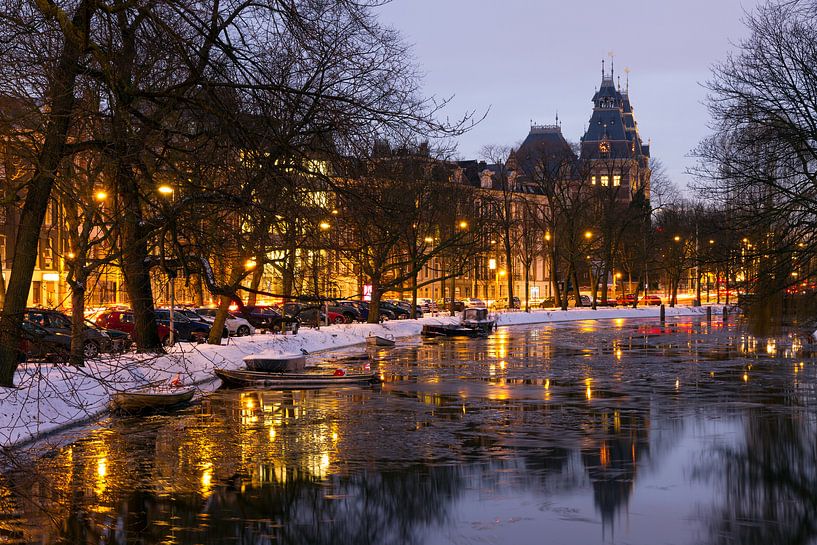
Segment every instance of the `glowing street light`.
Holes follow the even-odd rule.
[[[162,185],[157,188],[157,190],[163,195],[168,196],[173,194],[174,190],[171,186],[167,185]]]
[[[107,199],[108,195],[104,190],[100,190],[95,193],[94,198],[98,201],[103,201]]]
[[[586,239],[590,239],[593,237],[593,233],[590,231],[586,231],[584,234],[584,235]]]
[[[677,235],[675,236],[674,237],[674,241],[679,242],[681,239],[681,237]]]
[[[425,243],[433,243],[434,241],[433,237],[425,237],[424,240]]]
[[[464,229],[463,230],[468,228],[468,222],[463,220],[461,221],[460,221],[458,225],[460,229]]]
[[[248,259],[244,264],[244,266],[245,270],[250,271],[256,268],[257,264],[257,262],[253,259]]]
[[[551,235],[549,231],[547,231],[544,236],[545,240],[549,242],[551,239]]]
[[[322,230],[328,230],[332,227],[331,226],[328,222],[324,221],[323,221],[319,224],[319,228]]]

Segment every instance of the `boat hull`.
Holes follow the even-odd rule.
[[[466,337],[473,338],[486,336],[488,332],[475,328],[457,326],[435,325],[424,325],[421,333],[423,336],[434,337],[442,336],[451,337]]]
[[[369,346],[378,346],[387,347],[395,345],[395,340],[379,336],[373,335],[366,338],[366,341]]]
[[[276,373],[238,370],[214,369],[215,374],[221,379],[224,386],[241,388],[252,387],[259,387],[279,389],[290,389],[321,388],[339,385],[372,384],[380,381],[375,373],[352,373],[340,376],[321,373]]]
[[[194,397],[195,388],[169,389],[161,389],[151,388],[142,390],[136,390],[128,392],[120,392],[113,394],[110,403],[111,410],[121,412],[134,413],[172,408],[188,402]]]

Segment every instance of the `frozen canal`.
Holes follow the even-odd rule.
[[[405,340],[395,348],[371,352],[373,366],[384,378],[382,386],[318,391],[219,391],[178,414],[142,418],[114,418],[76,442],[0,479],[0,543],[189,544],[424,544],[817,544],[817,418],[815,392],[817,366],[784,336],[773,343],[746,335],[741,326],[681,317],[661,326],[657,319],[591,321],[501,329],[486,340]]]

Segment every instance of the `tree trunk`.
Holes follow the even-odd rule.
[[[74,107],[75,85],[82,48],[80,41],[87,35],[94,4],[91,0],[83,0],[77,7],[70,24],[83,35],[77,36],[72,32],[64,32],[65,42],[48,89],[47,102],[48,110],[46,127],[41,150],[36,161],[37,167],[29,184],[18,227],[10,277],[0,321],[0,386],[13,387],[13,378],[18,362],[19,331],[23,312],[27,302],[37,255],[40,234],[58,167],[64,156],[65,145]]]
[[[250,287],[253,290],[258,290],[263,276],[264,270],[261,259],[257,259],[259,264],[253,272],[253,274],[251,278]],[[257,293],[250,291],[247,297],[247,305],[256,305],[257,297]]]
[[[70,365],[80,367],[84,366],[84,341],[82,337],[82,333],[85,328],[84,312],[85,294],[85,288],[87,280],[87,276],[79,272],[77,280],[70,283],[72,307],[72,315],[71,344],[69,360]]]
[[[369,309],[367,323],[376,324],[380,322],[380,317],[379,306],[382,296],[378,280],[377,282],[374,276],[371,280],[372,290],[371,300],[369,304]]]
[[[524,280],[525,288],[525,312],[530,312],[529,299],[529,285],[530,269],[530,265],[526,265],[525,270],[525,276]]]
[[[411,284],[411,310],[412,314],[411,317],[412,319],[416,317],[417,302],[418,294],[418,273],[414,272],[412,275]]]
[[[193,287],[194,299],[195,305],[198,307],[204,307],[204,283],[202,279],[201,273],[195,275],[195,279]]]
[[[582,307],[581,299],[581,295],[579,287],[578,268],[573,265],[572,269],[574,280],[575,305],[575,307]]]
[[[559,286],[559,282],[556,250],[554,248],[550,253],[550,263],[551,269],[550,274],[552,287],[552,291],[554,295],[554,302],[557,307],[562,307],[562,294]]]
[[[505,251],[506,267],[508,296],[508,309],[512,308],[514,294],[513,283],[514,283],[513,276],[513,250],[510,237],[510,232],[505,232]]]

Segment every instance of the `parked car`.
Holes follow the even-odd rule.
[[[286,303],[283,307],[284,314],[293,317],[298,318],[302,324],[310,326],[322,325],[326,323],[327,315],[324,311],[323,307],[316,305],[306,305],[299,303]],[[337,324],[347,323],[344,315],[330,310],[328,313],[328,323]]]
[[[602,299],[600,298],[596,300],[596,306],[599,307],[614,307],[618,304],[615,300],[609,299]]]
[[[354,308],[358,313],[360,321],[364,322],[368,320],[368,304],[364,302],[347,300],[336,301],[339,307],[345,307]]]
[[[580,295],[580,302],[582,307],[589,307],[592,305],[592,301],[588,295]],[[575,299],[572,294],[568,298],[570,307],[575,305]]]
[[[620,305],[631,306],[636,302],[637,298],[635,294],[625,294],[619,295],[616,299],[616,303]]]
[[[449,310],[451,303],[451,298],[446,298],[442,299],[438,299],[436,302],[436,308],[444,310]],[[454,311],[460,311],[464,310],[465,306],[463,301],[455,300],[454,303]]]
[[[382,301],[380,304],[381,315],[384,310],[394,316],[394,319],[406,319],[411,318],[411,313],[410,308],[405,308],[398,305],[390,302]]]
[[[275,331],[284,331],[289,330],[297,333],[301,321],[294,317],[288,316],[279,309],[270,306],[262,305],[248,305],[243,307],[243,313],[241,317],[245,318],[254,328]]]
[[[640,299],[640,304],[645,305],[661,305],[662,301],[660,297],[656,295],[650,295],[648,294]]]
[[[411,313],[412,305],[411,301],[399,301],[395,303],[398,307],[402,308],[410,313]],[[423,311],[419,305],[414,307],[414,319],[423,318]],[[411,316],[411,314],[408,315]]]
[[[477,298],[467,298],[463,301],[465,308],[487,308],[485,301]]]
[[[392,310],[386,307],[381,303],[379,312],[379,316],[381,321],[386,321],[393,320],[397,319],[397,314]],[[361,312],[362,316],[365,316],[365,320],[368,320],[369,311],[369,307],[370,303],[365,301],[361,301],[356,303]]]
[[[511,306],[509,307],[508,298],[502,298],[498,300],[494,303],[494,307],[498,309],[505,309],[510,308],[515,309],[521,309],[521,301],[519,297],[515,296],[512,299]]]
[[[418,305],[424,313],[429,313],[436,309],[436,305],[432,299],[428,298],[418,298],[417,303]]]
[[[22,340],[19,347],[20,353],[18,360],[25,361],[32,359],[43,359],[58,362],[67,362],[70,354],[71,336],[60,332],[51,332],[36,323],[24,319],[21,325],[22,329]]]
[[[356,307],[347,305],[342,305],[337,302],[329,306],[329,311],[343,315],[346,323],[352,323],[356,321],[362,321],[362,316],[360,311]]]
[[[134,330],[134,319],[132,311],[128,310],[115,309],[104,311],[98,314],[94,322],[97,326],[106,330],[113,330],[128,333],[132,339]],[[170,329],[165,325],[159,322],[157,325],[157,333],[161,342],[166,343],[169,338]]]
[[[550,297],[541,300],[538,306],[541,308],[554,308],[558,305],[556,305],[556,301],[554,297]]]
[[[225,323],[230,335],[241,336],[247,336],[255,333],[255,327],[246,319],[228,312]],[[215,319],[218,308],[194,308],[193,310],[211,325]]]
[[[55,310],[29,308],[24,311],[24,320],[37,325],[41,327],[51,334],[57,334],[67,336],[69,340],[68,346],[70,352],[70,341],[72,330],[71,318],[60,312]],[[112,352],[114,348],[113,340],[109,334],[95,327],[85,327],[82,331],[81,335],[83,346],[83,354],[87,359],[96,357],[102,352]]]
[[[202,320],[189,318],[185,313],[174,310],[173,330],[175,331],[174,337],[174,341],[191,341],[202,342],[210,335],[210,325]],[[156,309],[155,313],[158,322],[169,327],[170,323],[170,313],[168,309]],[[222,335],[226,337],[226,327]]]

